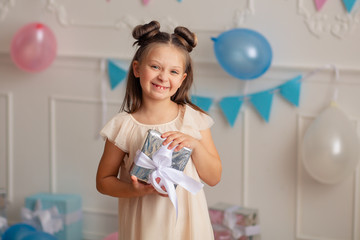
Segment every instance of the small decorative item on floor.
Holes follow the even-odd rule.
[[[155,130],[150,129],[144,143],[143,148],[137,152],[134,160],[134,164],[129,174],[136,176],[141,181],[152,184],[157,191],[162,194],[168,194],[170,199],[176,210],[176,216],[178,215],[177,198],[175,189],[177,184],[194,194],[198,192],[204,185],[185,175],[183,171],[191,155],[192,150],[184,147],[179,151],[175,152],[174,149],[168,149],[168,145],[164,146],[162,144],[165,139],[161,138],[161,133]],[[167,190],[165,191],[161,188],[163,187]],[[160,181],[156,182],[158,178]]]
[[[113,232],[115,233],[112,233],[107,236],[103,239],[101,240],[118,240],[118,232]]]
[[[37,231],[33,226],[23,223],[18,223],[14,225],[13,225],[7,229],[2,237],[2,240],[59,240],[59,239],[52,235],[41,231]]]
[[[83,223],[82,212],[82,201],[81,196],[74,194],[41,193],[38,193],[25,198],[25,206],[22,210],[22,218],[24,222],[33,226],[37,229],[53,235],[59,239],[64,240],[83,240],[82,227]]]
[[[227,239],[234,240],[245,240],[252,239],[252,236],[260,234],[260,228],[258,220],[258,210],[249,208],[245,208],[238,206],[225,203],[218,203],[213,206],[209,207],[209,213],[214,232],[215,240],[223,240]]]

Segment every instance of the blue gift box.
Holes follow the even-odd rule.
[[[25,208],[32,211],[41,210],[47,210],[56,207],[58,212],[61,217],[63,223],[62,225],[62,229],[53,234],[60,240],[83,240],[83,235],[82,231],[83,227],[82,208],[82,201],[81,196],[74,194],[43,193],[38,193],[25,198]],[[42,209],[37,209],[40,205]]]

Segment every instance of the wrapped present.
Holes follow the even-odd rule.
[[[161,139],[161,133],[155,130],[150,129],[143,145],[141,152],[142,152],[151,159],[153,159],[153,155],[163,146],[162,144],[165,139]],[[172,151],[171,168],[181,171],[183,171],[191,155],[192,150],[185,147],[180,150],[181,151],[175,152]],[[147,183],[149,182],[149,178],[153,169],[148,168],[139,166],[135,164],[132,168],[131,175],[135,175],[139,180]]]
[[[250,239],[252,236],[260,234],[260,228],[258,220],[258,213],[257,209],[247,208],[242,207],[225,203],[218,203],[213,206],[209,207],[209,213],[211,222],[213,226],[221,226],[225,227],[231,231],[233,239],[239,240],[243,240]]]
[[[214,237],[215,240],[233,240],[231,230],[223,225],[219,224],[213,224],[212,227],[213,227]]]
[[[25,198],[25,206],[22,210],[22,217],[23,221],[34,226],[39,230],[52,234],[59,239],[64,240],[82,240],[83,238],[82,228],[83,224],[82,209],[82,201],[81,196],[74,194],[61,194],[39,193]]]
[[[131,169],[130,174],[136,176],[139,180],[153,185],[158,192],[164,194],[168,194],[170,199],[176,210],[176,216],[178,211],[177,206],[177,200],[175,188],[179,185],[195,195],[204,185],[185,175],[183,171],[191,155],[192,150],[185,147],[175,153],[174,149],[168,149],[168,145],[165,146],[162,144],[165,139],[161,138],[161,133],[155,130],[149,129],[147,136],[141,150],[138,151],[134,160],[134,164]],[[163,187],[167,190],[165,191],[161,188]]]

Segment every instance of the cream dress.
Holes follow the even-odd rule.
[[[178,201],[178,217],[177,221],[174,207],[168,197],[163,197],[157,194],[148,195],[143,197],[125,198],[119,198],[118,204],[119,224],[119,240],[210,240],[214,239],[213,232],[209,217],[207,203],[203,189],[195,195],[191,194],[179,185],[176,190]],[[131,183],[129,172],[132,165],[134,156],[137,150],[141,149],[147,134],[147,129],[154,129],[162,133],[169,131],[180,131],[198,139],[202,138],[199,130],[203,130],[209,128],[213,123],[212,118],[207,115],[195,110],[189,106],[185,105],[180,107],[179,113],[175,119],[167,123],[158,125],[146,125],[139,122],[134,119],[131,114],[124,112],[119,113],[107,123],[100,133],[104,138],[109,140],[126,153],[124,160],[121,164],[119,172],[121,181],[127,182]],[[190,159],[184,170],[185,174],[198,181],[201,181],[192,160]]]

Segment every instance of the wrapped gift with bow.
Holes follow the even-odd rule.
[[[83,223],[82,208],[82,201],[81,196],[74,194],[41,193],[39,193],[26,197],[25,202],[25,206],[21,211],[23,223],[24,222],[33,226],[39,230],[49,233],[62,240],[83,240],[82,227]]]
[[[176,211],[176,217],[178,214],[177,198],[175,188],[179,185],[195,195],[203,186],[203,184],[185,175],[183,171],[191,155],[192,150],[185,147],[175,153],[174,149],[168,149],[168,145],[165,146],[162,144],[165,139],[161,138],[161,133],[155,130],[149,129],[148,133],[141,151],[138,151],[134,160],[134,164],[130,172],[131,175],[135,175],[139,180],[149,184],[152,184],[159,193],[168,195]],[[163,187],[167,190],[165,191],[161,188]],[[155,181],[159,178],[159,182]]]
[[[260,228],[258,220],[258,213],[257,209],[247,208],[241,207],[236,205],[232,205],[227,203],[217,203],[209,208],[209,213],[214,232],[216,237],[216,235],[219,228],[222,232],[224,229],[217,226],[223,226],[231,231],[232,239],[237,240],[246,240],[251,238],[252,236],[260,234]]]

